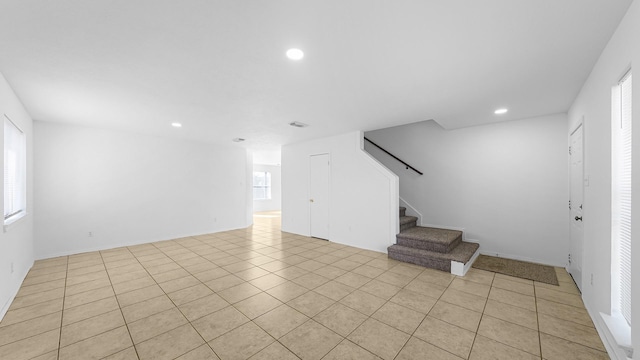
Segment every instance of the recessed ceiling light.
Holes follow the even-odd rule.
[[[292,49],[287,50],[286,55],[289,59],[297,61],[297,60],[301,60],[304,56],[304,52],[301,50],[296,48],[292,48]]]
[[[494,111],[494,113],[499,115],[504,114],[508,112],[508,109],[504,108],[500,108],[502,109],[498,109]]]
[[[246,140],[243,138],[235,138],[231,140],[234,142],[242,142]]]
[[[172,124],[171,122],[171,126],[176,127],[174,128],[178,128],[182,127],[182,124],[177,122],[173,122]]]
[[[301,128],[309,126],[308,124],[303,123],[296,121],[289,123],[290,126]]]

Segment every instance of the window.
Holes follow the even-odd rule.
[[[24,133],[5,115],[4,128],[4,225],[10,223],[25,215],[26,209],[26,145]]]
[[[631,324],[631,217],[632,205],[631,201],[632,175],[632,115],[631,108],[632,96],[631,92],[632,86],[631,71],[620,80],[618,85],[614,87],[612,97],[612,313],[620,314],[630,326]]]
[[[253,194],[254,200],[267,200],[271,199],[271,172],[262,171],[260,172],[253,172]]]

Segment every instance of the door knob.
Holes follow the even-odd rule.
[[[576,216],[575,219],[575,221],[582,221],[582,217],[580,217]]]
[[[308,200],[312,203],[315,201],[312,199]]]

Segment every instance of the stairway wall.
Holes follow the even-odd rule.
[[[568,186],[567,133],[567,118],[565,114],[445,131],[433,120],[368,132],[364,135],[425,173],[420,176],[367,143],[364,148],[400,177],[400,197],[412,204],[423,216],[422,224],[447,228],[464,229],[466,240],[481,243],[480,252],[555,265],[565,265],[569,246],[569,231],[567,217]]]
[[[346,134],[282,146],[282,230],[288,232],[309,236],[310,232],[309,197],[309,155],[329,153],[331,162],[330,169],[330,177],[329,240],[334,242],[376,251],[385,252],[387,247],[395,243],[395,236],[398,231],[398,177],[380,164],[367,153],[362,150],[362,132],[351,132]]]

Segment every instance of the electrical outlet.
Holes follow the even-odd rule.
[[[93,237],[93,235],[91,231],[89,232],[88,233],[88,237]]]
[[[590,285],[593,285],[593,277],[594,279],[593,273],[591,273],[590,278]]]

